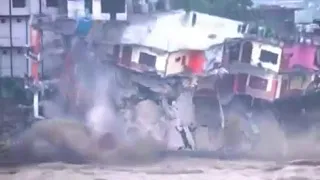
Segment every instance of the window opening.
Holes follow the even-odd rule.
[[[248,42],[244,42],[242,46],[242,51],[241,60],[239,61],[249,63],[251,62],[253,47],[253,46],[252,42],[246,41]]]
[[[165,2],[163,1],[157,1],[156,6],[156,10],[163,11],[166,9],[165,4]]]
[[[249,87],[251,87],[253,89],[265,90],[267,89],[268,81],[269,80],[265,79],[255,76],[250,76],[249,83]]]
[[[277,64],[278,58],[278,54],[270,52],[271,51],[261,50],[260,55],[260,61],[268,63]]]
[[[237,32],[240,33],[242,29],[242,25],[238,25]]]
[[[249,25],[248,24],[244,24],[242,27],[242,29],[241,33],[244,33],[242,34],[247,33],[247,30]]]
[[[113,50],[113,56],[117,58],[119,57],[120,51],[120,45],[114,45]]]
[[[151,55],[146,53],[140,52],[139,60],[139,64],[143,64],[154,68],[156,63],[156,56]]]
[[[181,58],[182,57],[177,57],[176,59],[175,57],[175,62],[178,62],[176,63],[180,62]]]
[[[240,45],[241,47],[240,43],[239,43],[232,45],[228,47],[229,52],[229,56],[230,62],[238,61],[239,60],[240,50]]]
[[[94,1],[90,0],[85,0],[84,3],[85,9],[89,10],[89,13],[92,14],[93,12],[93,7],[92,2]]]
[[[239,26],[238,24],[237,32],[240,33],[246,33],[247,25],[248,24],[240,24]]]
[[[22,48],[18,48],[17,51],[18,54],[22,54],[23,53]]]
[[[124,0],[111,0],[105,1],[107,0],[101,0],[101,12],[104,13],[125,13],[126,1]]]
[[[197,19],[197,14],[195,13],[193,13],[192,18],[192,25],[191,23],[192,27],[196,25]]]
[[[58,0],[47,0],[46,3],[47,7],[58,7]]]
[[[122,52],[121,63],[125,65],[130,66],[132,58],[132,47],[130,46],[124,46],[122,50]]]
[[[315,54],[314,57],[314,64],[315,66],[320,67],[320,49],[317,49]]]
[[[186,58],[186,56],[182,56],[182,65],[185,65],[183,66],[187,65]]]
[[[12,7],[15,8],[25,8],[26,6],[26,0],[12,0]]]

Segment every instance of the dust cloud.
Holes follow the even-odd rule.
[[[62,114],[63,110],[59,104],[49,103],[46,110],[50,118],[36,123],[29,129],[23,132],[9,143],[10,147],[4,150],[10,151],[8,156],[20,161],[26,159],[30,160],[37,159],[49,161],[58,160],[76,162],[111,162],[118,163],[132,160],[132,162],[153,160],[162,151],[166,150],[169,139],[167,129],[172,129],[171,125],[164,120],[158,105],[151,101],[143,101],[129,109],[124,110],[115,108],[117,106],[121,107],[125,103],[120,100],[124,97],[129,99],[131,95],[130,78],[114,67],[103,64],[94,60],[90,53],[86,53],[88,48],[85,42],[78,41],[73,51],[74,59],[82,59],[81,63],[77,64],[76,78],[78,83],[76,84],[78,92],[74,92],[80,97],[81,104],[86,104],[84,121],[74,118],[67,117]],[[277,160],[285,160],[301,158],[319,158],[320,154],[319,150],[320,144],[316,136],[318,130],[311,130],[306,133],[297,135],[293,137],[285,137],[282,127],[279,126],[275,118],[270,112],[263,112],[256,115],[253,119],[260,122],[261,132],[261,139],[255,152],[248,154],[248,157],[253,157]],[[217,114],[195,115],[203,119],[197,121],[199,125],[207,126],[211,131],[217,131],[212,134],[219,138],[218,131],[219,111],[211,111]],[[311,117],[317,119],[318,113]],[[200,139],[208,138],[208,133],[206,137],[201,137]],[[215,109],[217,105],[213,105]]]
[[[103,71],[97,71],[93,73],[91,78],[78,77],[81,85],[87,85],[88,90],[83,95],[91,100],[83,103],[88,107],[83,121],[73,117],[63,116],[63,111],[60,106],[51,102],[46,102],[46,113],[53,118],[39,121],[32,125],[32,127],[23,132],[8,143],[6,161],[17,162],[21,163],[45,161],[61,161],[75,163],[95,162],[96,163],[110,163],[114,164],[123,163],[127,164],[141,162],[152,161],[158,158],[158,153],[164,149],[165,145],[164,140],[166,132],[164,132],[164,122],[160,121],[161,113],[157,104],[151,101],[142,101],[132,108],[127,109],[125,113],[120,109],[115,108],[116,104],[119,105],[119,97],[123,91],[118,82],[118,77],[116,70],[110,68]],[[80,100],[88,100],[89,99],[85,98]]]

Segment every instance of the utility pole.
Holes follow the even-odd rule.
[[[41,58],[43,57],[39,56],[41,57],[37,60],[39,60],[41,64],[41,75],[43,78],[44,70],[44,60],[43,62]],[[41,29],[40,34],[40,40],[41,52],[43,49],[43,32]],[[39,13],[41,17],[43,13],[42,6],[42,2],[43,1],[39,0]]]

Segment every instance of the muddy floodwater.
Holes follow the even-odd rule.
[[[165,179],[172,180],[209,180],[213,179],[218,180],[238,180],[242,179],[251,180],[305,180],[309,179],[312,180],[320,179],[320,167],[316,161],[295,161],[288,163],[265,162],[240,160],[236,161],[218,160],[198,158],[167,158],[160,162],[142,165],[118,166],[94,165],[75,165],[57,162],[55,163],[45,163],[21,166],[19,167],[3,167],[0,171],[0,180],[60,180],[65,179],[90,180],[119,180],[123,179],[136,180],[161,180]]]
[[[205,149],[210,146],[212,142],[208,137],[204,130],[199,128],[199,133],[196,133],[198,151],[161,151],[158,154],[159,150],[153,141],[136,145],[126,151],[119,156],[122,162],[130,162],[115,166],[113,163],[103,164],[69,164],[64,162],[36,163],[30,163],[22,165],[16,165],[0,164],[0,180],[61,180],[65,179],[88,180],[119,180],[123,179],[134,180],[161,180],[165,179],[172,180],[257,180],[320,180],[320,139],[313,133],[289,139],[284,143],[286,152],[286,159],[276,158],[282,156],[273,156],[273,150],[280,149],[273,145],[274,141],[281,139],[277,134],[271,133],[264,147],[260,153],[272,158],[267,161],[243,159],[225,160],[213,157],[211,147],[201,152],[199,149]],[[18,159],[28,156],[26,149],[29,149],[29,154],[38,155],[47,152],[42,150],[46,150],[64,145],[79,153],[84,156],[95,154],[99,158],[101,154],[99,150],[88,145],[91,139],[82,124],[77,121],[68,121],[64,120],[56,121],[52,120],[50,121],[42,121],[34,124],[29,130],[25,132],[14,141],[13,145],[18,144],[19,151],[15,151],[14,155],[19,157]],[[168,144],[181,144],[177,139],[178,135],[168,133]],[[134,161],[124,161],[128,151],[140,157]],[[43,146],[28,146],[40,141],[47,142],[51,145],[46,148],[39,148]],[[117,157],[112,157],[108,156],[107,161],[118,161]],[[218,135],[213,141],[219,143]],[[82,149],[87,144],[90,149]],[[156,158],[152,155],[157,154]],[[144,159],[142,164],[141,159]]]
[[[172,180],[234,180],[309,180],[320,180],[320,153],[320,149],[315,141],[308,141],[305,137],[301,140],[295,140],[288,148],[291,153],[288,154],[289,159],[285,160],[286,159],[260,160],[237,159],[231,160],[219,159],[212,154],[212,151],[171,151],[161,152],[159,157],[153,158],[143,156],[147,161],[140,162],[140,159],[135,159],[137,162],[128,161],[120,165],[106,164],[70,164],[62,162],[40,163],[36,163],[20,165],[9,165],[1,164],[0,169],[0,180],[61,180],[65,179],[88,180],[119,180],[123,179],[134,180],[161,180],[165,179]],[[138,148],[134,149],[130,149],[130,151],[141,151]],[[21,154],[25,151],[22,149]]]

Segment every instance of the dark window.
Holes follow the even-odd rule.
[[[5,23],[6,21],[6,19],[1,19],[1,21],[0,19],[1,23]]]
[[[23,21],[22,20],[21,18],[17,18],[16,21],[17,22],[19,23]]]
[[[113,56],[118,58],[120,53],[120,45],[114,45],[113,50]]]
[[[12,0],[12,7],[15,8],[25,8],[26,6],[26,0]]]
[[[240,61],[246,63],[250,63],[251,61],[252,56],[253,44],[251,42],[247,41],[248,42],[244,42],[242,46],[242,52]]]
[[[247,33],[247,30],[249,25],[248,24],[244,24],[242,27],[242,29],[241,33]]]
[[[265,90],[267,89],[268,81],[269,80],[265,79],[255,76],[250,76],[249,83],[249,87],[253,89]]]
[[[156,56],[151,55],[146,53],[140,52],[139,63],[139,64],[143,64],[148,66],[151,67],[155,67],[156,61]]]
[[[277,64],[278,56],[278,54],[270,52],[265,50],[261,50],[260,57],[260,61],[265,62],[271,63],[273,64]]]
[[[320,67],[320,49],[317,49],[314,57],[314,65],[317,65],[315,66]]]
[[[7,50],[3,50],[2,53],[3,54],[5,55],[8,54]]]
[[[238,25],[237,30],[237,32],[241,32],[242,28],[242,25]]]
[[[46,0],[46,3],[47,7],[58,7],[58,0]]]
[[[178,56],[175,60],[175,62],[180,62],[181,58],[179,57]]]
[[[125,45],[124,47],[123,45],[122,54],[121,63],[125,65],[126,65],[130,66],[132,58],[132,47],[127,45]]]
[[[197,14],[195,13],[193,13],[192,18],[192,25],[191,23],[192,27],[196,25],[197,19]]]
[[[85,4],[85,9],[88,9],[91,15],[93,12],[93,5],[92,4],[93,0],[85,0],[84,6]]]
[[[18,48],[17,50],[17,54],[22,54],[23,52],[22,48]]]
[[[162,11],[165,10],[165,2],[163,1],[157,1],[156,6],[156,10]]]
[[[239,60],[240,52],[241,44],[239,43],[235,43],[237,44],[234,44],[228,47],[229,54],[229,58],[231,63],[233,62],[237,62]]]
[[[182,65],[187,65],[186,60],[186,56],[182,56]]]
[[[242,25],[238,25],[237,32],[240,33],[245,33],[247,28],[247,24],[240,24]]]
[[[257,27],[253,27],[248,30],[248,34],[255,35],[259,34],[258,33],[258,28]]]
[[[101,9],[102,13],[125,13],[126,1],[127,0],[101,0]]]

